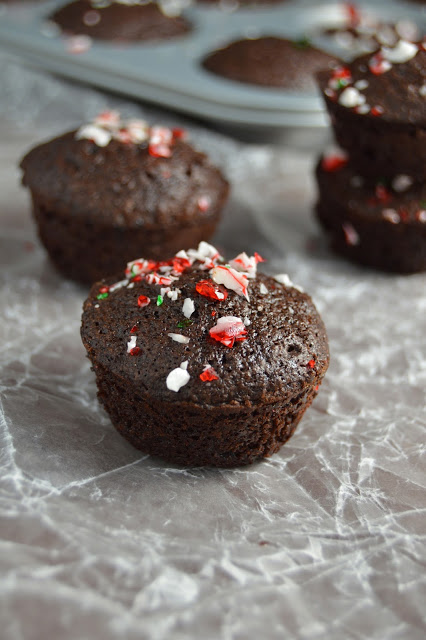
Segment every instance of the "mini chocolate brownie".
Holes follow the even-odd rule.
[[[426,52],[423,45],[400,40],[394,48],[383,47],[374,54],[362,56],[349,64],[320,72],[318,78],[338,144],[350,154],[351,162],[357,171],[376,178],[406,174],[421,182],[426,179]]]
[[[310,91],[315,89],[314,74],[321,69],[336,63],[336,58],[322,51],[315,48],[304,38],[298,41],[293,41],[276,37],[267,36],[255,39],[246,39],[235,41],[225,47],[210,54],[202,61],[202,66],[207,70],[217,75],[240,82],[264,86],[295,90]]]
[[[163,11],[160,4],[153,2],[122,2],[118,0],[99,0],[76,0],[57,10],[49,16],[49,20],[57,24],[63,32],[76,35],[87,35],[94,39],[105,40],[135,41],[148,40],[159,40],[183,35],[191,31],[191,25],[186,19],[178,15],[166,15]]]
[[[107,273],[114,273],[143,252],[149,258],[158,259],[165,254],[171,255],[182,247],[189,247],[213,235],[230,186],[219,170],[208,161],[206,155],[195,150],[184,140],[184,130],[148,125],[142,120],[122,121],[116,112],[105,112],[91,123],[34,148],[22,160],[23,182],[31,191],[34,215],[40,238],[55,266],[66,277],[91,284]]]
[[[257,254],[249,258],[244,252],[226,264],[214,247],[202,241],[197,250],[180,251],[172,260],[156,263],[142,259],[130,263],[125,273],[102,280],[93,286],[84,306],[81,335],[96,377],[99,398],[119,432],[137,448],[171,462],[191,466],[206,465],[228,467],[248,464],[276,452],[293,433],[299,421],[316,394],[329,363],[327,336],[323,323],[309,296],[293,285],[286,274],[273,277],[256,273],[257,262],[263,259]]]
[[[356,262],[383,270],[402,273],[412,273],[426,270],[426,184],[415,183],[411,177],[406,175],[399,175],[390,180],[373,181],[359,176],[343,154],[323,156],[317,166],[316,173],[319,190],[319,200],[317,206],[317,215],[329,238],[332,247],[335,251]]]

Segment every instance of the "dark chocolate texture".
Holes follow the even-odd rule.
[[[328,366],[329,357],[326,333],[322,322],[309,296],[261,274],[249,284],[250,303],[230,290],[225,301],[213,301],[197,293],[194,287],[199,280],[208,277],[208,272],[190,267],[174,285],[182,291],[176,302],[166,298],[160,308],[154,303],[160,290],[158,286],[137,281],[132,289],[120,288],[103,300],[96,299],[101,287],[123,277],[111,278],[94,286],[84,306],[81,334],[96,375],[100,399],[118,430],[133,444],[144,451],[186,465],[232,466],[249,463],[276,451],[291,434],[314,396]],[[250,319],[246,339],[230,348],[210,338],[209,331],[221,317],[230,315]],[[189,382],[176,393],[165,386],[168,373],[188,360]],[[194,301],[195,309],[189,326],[179,329],[178,324],[185,319],[182,310],[183,300],[188,297]],[[135,325],[140,355],[132,356],[127,353],[127,342]],[[199,377],[207,363],[214,368],[220,379],[203,383]],[[176,343],[167,333],[180,333],[190,338],[189,344]],[[140,294],[150,297],[152,303],[140,309],[137,303]],[[266,296],[259,293],[260,282],[268,288]]]
[[[208,55],[202,62],[204,68],[217,75],[240,82],[270,87],[308,91],[315,89],[314,73],[336,62],[336,58],[311,46],[306,40],[293,41],[271,36],[266,36],[256,39],[245,39],[232,42],[227,46]]]
[[[390,180],[376,183],[361,178],[349,165],[336,171],[328,172],[323,169],[320,160],[316,172],[319,191],[319,200],[317,206],[317,215],[329,238],[332,247],[335,251],[356,262],[382,270],[403,273],[412,273],[426,270],[426,184],[415,184],[402,191],[395,191]],[[407,177],[399,177],[393,182],[396,186]]]
[[[123,3],[113,2],[102,7],[87,0],[76,0],[54,12],[49,19],[59,25],[64,32],[72,34],[87,35],[95,39],[106,40],[133,41],[158,40],[184,35],[191,30],[191,24],[181,16],[166,16],[155,2],[127,5]]]
[[[334,91],[330,87],[331,72],[327,69],[318,75],[319,82],[331,121],[335,137],[341,147],[349,152],[353,166],[362,174],[379,179],[383,176],[390,177],[403,173],[411,175],[418,181],[426,180],[426,99],[423,88],[426,83],[426,52],[422,49],[412,58],[404,63],[394,63],[388,71],[377,75],[369,71],[369,62],[374,54],[363,56],[346,66],[351,71],[352,80],[349,86],[356,89],[356,83],[367,81],[367,86],[359,90],[371,110],[365,113],[360,109],[345,106],[339,103],[340,97],[347,87],[343,87]]]
[[[90,140],[77,140],[73,131],[34,148],[20,163],[24,172],[23,183],[31,189],[34,211],[40,237],[56,267],[66,276],[90,284],[104,275],[122,269],[129,260],[136,258],[142,253],[148,257],[158,259],[165,254],[173,254],[182,247],[188,248],[211,236],[215,229],[228,194],[229,186],[219,170],[210,164],[205,154],[196,151],[187,143],[179,140],[174,143],[171,158],[152,157],[146,147],[112,140],[106,147],[100,147]],[[200,199],[208,202],[206,206],[200,206]]]

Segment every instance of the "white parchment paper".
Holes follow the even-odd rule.
[[[310,213],[314,192],[310,174],[319,142],[314,134],[291,134],[297,145],[243,143],[188,122],[31,71],[3,55],[0,59],[0,402],[1,469],[0,474],[0,635],[4,640],[49,639],[251,640],[316,639],[422,640],[426,632],[425,537],[426,533],[425,458],[426,310],[425,275],[388,276],[355,267],[330,255]],[[118,435],[97,403],[95,383],[78,334],[85,289],[61,279],[51,268],[37,240],[29,212],[28,196],[19,185],[18,160],[31,145],[76,125],[106,106],[123,108],[127,115],[144,115],[152,120],[187,124],[193,141],[223,167],[233,184],[233,194],[215,241],[230,255],[245,249],[265,254],[269,271],[284,271],[311,293],[326,322],[330,341],[331,365],[319,395],[290,442],[276,456],[248,468],[222,471],[201,469],[184,470],[140,454]]]

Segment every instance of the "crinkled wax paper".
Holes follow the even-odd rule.
[[[54,639],[246,640],[295,638],[336,640],[366,638],[373,640],[420,639],[425,638],[425,476],[422,464],[425,450],[425,275],[388,276],[355,267],[331,255],[310,214],[314,191],[310,174],[318,141],[315,136],[294,148],[281,144],[247,144],[189,123],[193,141],[223,166],[233,183],[233,194],[215,241],[230,255],[245,249],[265,254],[269,271],[287,271],[293,280],[311,293],[327,325],[332,363],[319,395],[289,443],[278,454],[251,467],[232,470],[179,469],[137,452],[118,435],[97,403],[94,380],[79,337],[80,312],[86,290],[60,278],[50,266],[36,238],[29,214],[28,196],[19,185],[18,158],[36,142],[76,125],[105,106],[119,106],[129,115],[140,114],[169,123],[185,121],[28,70],[3,56],[0,60],[0,261],[0,321],[1,475],[0,484],[1,636],[3,640]]]

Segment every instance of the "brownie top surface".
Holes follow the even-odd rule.
[[[255,259],[241,253],[236,262],[230,261],[228,269],[220,258],[203,258],[186,267],[170,285],[152,282],[164,271],[158,264],[153,272],[145,269],[132,279],[133,267],[123,281],[123,274],[109,278],[93,286],[84,306],[81,335],[91,361],[112,374],[134,382],[140,389],[141,394],[171,402],[187,402],[194,405],[240,407],[260,403],[290,400],[323,375],[328,365],[328,346],[324,325],[310,297],[293,286],[284,277],[285,285],[262,273],[250,278],[234,268],[249,260],[252,272]],[[173,370],[180,369],[186,364],[188,381],[177,392],[168,388],[168,376]],[[211,373],[211,366],[217,379],[202,381],[200,374],[209,377]],[[159,297],[162,288],[168,286],[173,290]],[[208,243],[201,243],[197,251],[202,253]],[[193,256],[191,250],[177,255]],[[182,373],[176,370],[172,376],[182,377]],[[244,297],[244,281],[249,300]],[[207,295],[224,296],[220,300]],[[120,288],[111,287],[118,280]],[[204,254],[215,256],[215,250]],[[177,296],[172,292],[179,289]]]
[[[378,118],[388,121],[414,124],[422,127],[426,127],[426,52],[423,44],[400,41],[394,48],[383,47],[374,53],[361,56],[349,64],[322,71],[318,75],[318,81],[321,89],[329,100],[371,118]]]
[[[23,182],[44,205],[64,215],[89,219],[105,225],[154,227],[170,224],[196,224],[200,221],[209,219],[226,198],[229,185],[219,170],[210,163],[206,155],[197,151],[184,140],[182,130],[171,130],[164,127],[145,127],[138,125],[143,121],[127,121],[136,124],[120,129],[108,140],[111,132],[103,127],[91,124],[51,140],[32,149],[22,160]],[[129,140],[129,130],[133,140]]]
[[[202,62],[204,68],[218,75],[242,82],[272,87],[309,91],[315,89],[314,73],[336,61],[336,58],[322,51],[315,48],[305,39],[294,41],[271,36],[266,36],[256,39],[245,39],[232,42],[227,46],[211,53]]]
[[[347,207],[355,213],[366,220],[374,220],[383,219],[395,224],[399,222],[405,223],[412,222],[425,225],[426,221],[426,183],[415,183],[412,177],[404,174],[397,175],[390,180],[385,177],[375,180],[362,177],[344,160],[345,156],[339,156],[332,154],[325,154],[320,159],[316,168],[316,173],[323,197],[330,203]]]
[[[62,7],[50,15],[49,19],[57,24],[65,32],[73,34],[86,35],[96,39],[127,41],[152,40],[167,38],[184,34],[191,30],[191,24],[181,16],[169,16],[164,14],[160,6],[153,2],[143,3],[125,3],[118,0],[98,2],[87,0],[77,0]]]

